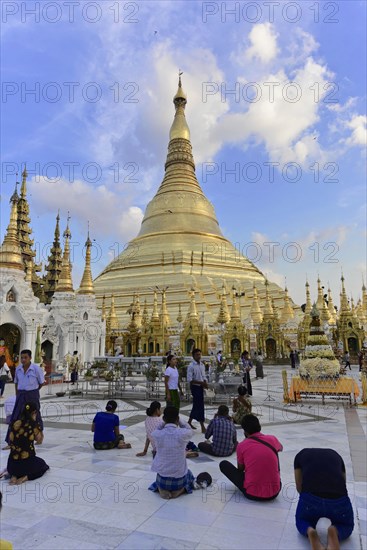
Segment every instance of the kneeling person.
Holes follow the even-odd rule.
[[[202,442],[198,444],[199,450],[210,455],[222,457],[229,456],[234,452],[237,446],[237,436],[235,427],[233,422],[229,415],[229,408],[225,405],[220,405],[214,418],[210,421],[205,434],[205,439],[209,440],[213,436],[213,442]]]
[[[92,424],[91,431],[94,432],[94,448],[97,450],[104,450],[116,448],[122,449],[127,448],[131,448],[131,443],[124,443],[124,436],[119,431],[119,425],[120,423],[118,415],[114,414],[118,406],[115,400],[109,400],[106,406],[106,412],[98,412],[95,416]]]
[[[278,454],[283,448],[281,444],[275,436],[262,434],[261,431],[261,426],[258,419],[255,415],[250,414],[243,417],[242,424],[246,439],[237,445],[237,468],[228,461],[222,461],[219,466],[222,473],[243,493],[245,497],[251,500],[265,501],[275,499],[278,495],[281,489],[281,485]]]
[[[171,406],[165,408],[163,416],[163,424],[150,434],[157,451],[152,464],[152,471],[157,472],[156,481],[148,488],[153,491],[159,491],[161,497],[166,499],[175,498],[186,492],[191,493],[193,488],[194,476],[187,466],[186,457],[186,446],[193,432],[188,423],[180,422],[178,409]]]
[[[347,492],[345,466],[342,458],[335,450],[324,448],[305,448],[296,455],[294,462],[296,487],[300,495],[296,513],[296,527],[301,534],[308,537],[312,550],[319,550],[322,546],[316,530],[316,524],[321,517],[325,517],[331,520],[331,524],[328,529],[328,535],[327,548],[335,550],[339,549],[339,540],[344,540],[350,536],[354,527],[354,519],[352,506]]]

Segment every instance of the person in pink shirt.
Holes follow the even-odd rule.
[[[151,433],[157,429],[163,422],[161,418],[161,403],[157,401],[153,401],[150,406],[146,410],[147,417],[145,421],[146,437],[145,446],[143,451],[136,454],[138,457],[146,455],[149,447],[149,444],[152,443],[152,447],[153,457],[155,456],[156,452],[155,444],[151,437]]]
[[[250,414],[243,416],[242,425],[246,439],[237,445],[237,469],[233,464],[226,460],[220,462],[220,470],[249,500],[267,501],[275,499],[278,495],[281,489],[281,484],[278,454],[283,448],[281,444],[275,436],[262,434],[260,422],[255,415]]]

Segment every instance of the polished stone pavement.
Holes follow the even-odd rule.
[[[15,549],[35,548],[54,549],[181,549],[266,549],[295,550],[309,548],[307,540],[298,534],[293,522],[297,498],[293,476],[293,458],[302,447],[331,447],[342,455],[346,464],[348,489],[355,513],[355,529],[352,536],[340,546],[346,550],[367,549],[366,407],[351,408],[344,400],[327,399],[325,406],[316,400],[304,400],[300,403],[288,405],[283,403],[281,371],[280,367],[265,367],[266,378],[253,381],[253,409],[260,417],[264,433],[275,434],[285,447],[280,457],[283,491],[275,501],[266,504],[248,501],[219,473],[218,462],[222,459],[203,456],[187,461],[194,475],[206,470],[212,475],[214,484],[205,491],[195,491],[176,500],[166,501],[146,489],[155,478],[150,470],[151,456],[135,457],[136,453],[143,449],[145,437],[144,420],[147,401],[137,394],[136,400],[118,400],[120,423],[127,426],[123,431],[126,440],[132,444],[132,450],[95,451],[92,446],[92,435],[89,430],[95,412],[104,408],[105,400],[58,397],[48,394],[47,388],[42,389],[42,413],[45,420],[45,442],[36,451],[50,466],[50,471],[41,479],[16,487],[9,486],[8,480],[2,480],[3,508],[1,515],[1,537],[12,542]],[[324,541],[328,520],[320,520],[320,532]],[[216,405],[206,407],[207,419],[214,417]],[[191,406],[185,403],[180,414],[187,418]],[[8,451],[1,451],[2,469],[6,464]],[[203,439],[198,429],[192,439],[196,443]],[[5,397],[14,391],[13,385],[7,385]],[[5,436],[6,426],[1,424],[1,441]],[[358,374],[355,366],[353,374],[358,381]],[[4,417],[4,409],[0,406],[0,415]],[[242,430],[237,435],[242,439]]]

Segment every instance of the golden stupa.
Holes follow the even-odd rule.
[[[154,291],[158,286],[158,292],[164,292],[172,326],[181,312],[185,318],[189,312],[193,289],[198,313],[204,324],[217,323],[223,289],[230,299],[234,292],[239,297],[239,311],[242,322],[249,316],[254,296],[254,289],[262,306],[265,302],[265,276],[223,236],[213,206],[203,193],[195,174],[195,166],[190,139],[190,133],[185,116],[186,96],[179,76],[178,90],[174,98],[175,114],[170,133],[164,178],[156,194],[147,206],[139,234],[115,260],[111,262],[94,281],[96,295],[100,308],[105,295],[107,299],[114,295],[116,312],[121,330],[129,324],[133,295],[138,295],[143,303],[146,299],[149,317],[153,309]],[[277,285],[268,283],[269,293],[281,310],[284,304],[284,291]]]

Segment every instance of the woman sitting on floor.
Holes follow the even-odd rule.
[[[156,451],[154,443],[150,436],[152,432],[156,430],[162,423],[161,414],[161,403],[157,401],[153,401],[150,405],[146,410],[147,417],[145,421],[146,437],[145,445],[144,450],[135,456],[146,456],[150,443],[152,443],[152,448],[153,458],[155,457]]]
[[[94,448],[97,450],[106,450],[116,448],[122,449],[131,448],[131,443],[124,443],[124,436],[119,431],[119,425],[120,423],[118,415],[114,414],[117,408],[117,401],[111,400],[107,402],[106,408],[106,412],[98,412],[95,416],[93,420],[91,431],[94,432]]]
[[[234,398],[232,407],[233,413],[233,423],[241,425],[243,417],[247,414],[250,414],[252,410],[252,404],[250,400],[245,397],[246,393],[246,388],[242,385],[238,387],[238,397]]]
[[[13,422],[10,426],[9,437],[10,453],[7,465],[7,473],[11,476],[10,485],[18,485],[28,480],[33,480],[42,477],[49,467],[44,460],[36,456],[34,447],[34,443],[41,444],[43,440],[43,433],[40,429],[36,420],[38,408],[36,403],[26,403],[19,419]]]

